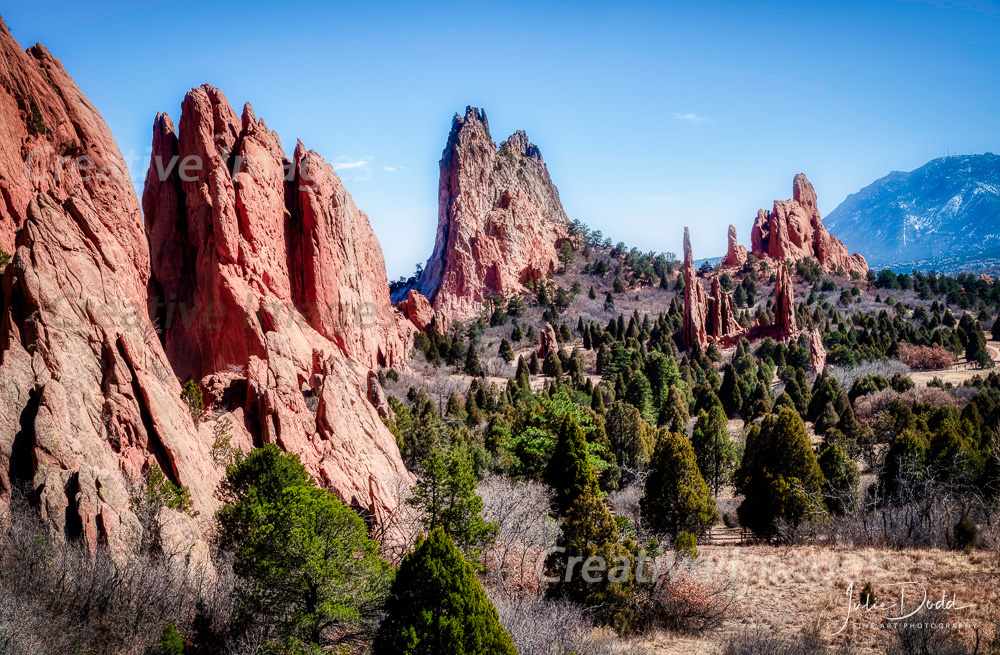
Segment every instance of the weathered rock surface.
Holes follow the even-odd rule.
[[[368,399],[368,370],[378,366],[393,366],[405,361],[412,342],[413,325],[391,307],[382,251],[365,214],[358,210],[331,166],[299,142],[290,161],[284,154],[278,136],[256,117],[248,103],[239,119],[220,90],[204,85],[186,94],[178,131],[166,114],[157,115],[153,128],[153,150],[143,198],[152,269],[150,288],[169,360],[180,378],[204,379],[216,387],[229,371],[245,372],[246,383],[235,389],[239,375],[222,392],[232,407],[244,406],[247,428],[256,438],[298,454],[307,468],[349,503],[377,514],[390,506],[397,481],[408,478],[393,437]]]
[[[697,277],[690,240],[689,229],[685,226],[683,244],[684,258],[683,271],[685,284],[684,291],[684,315],[680,335],[680,342],[685,349],[689,349],[697,345],[704,349],[708,343],[708,336],[706,326],[707,298],[703,287]]]
[[[812,371],[816,373],[823,371],[826,363],[827,352],[823,344],[821,335],[819,331],[814,329],[810,334],[809,346]]]
[[[826,273],[835,273],[840,269],[846,274],[856,273],[864,277],[868,271],[868,266],[863,256],[856,253],[852,255],[844,245],[825,229],[819,213],[815,190],[804,174],[796,174],[793,184],[793,198],[785,201],[775,201],[772,211],[759,210],[751,232],[751,250],[756,257],[766,256],[780,262],[788,260],[795,261],[807,258],[815,259]]]
[[[190,489],[196,510],[208,517],[214,509],[213,491],[220,476],[209,455],[211,442],[195,428],[145,307],[150,266],[139,206],[124,162],[108,127],[56,58],[39,44],[23,52],[0,19],[0,233],[0,246],[14,255],[4,274],[0,317],[0,494],[8,498],[14,485],[29,487],[38,499],[43,515],[55,529],[93,544],[102,538],[114,547],[127,547],[138,539],[140,526],[130,507],[129,487],[140,485],[148,467],[161,467],[167,478]]]
[[[732,294],[725,291],[721,288],[720,278],[716,276],[712,278],[711,289],[711,295],[708,299],[708,311],[707,332],[708,336],[719,341],[731,338],[740,334],[742,329],[735,317],[735,305]]]
[[[775,300],[774,305],[775,325],[778,331],[778,336],[783,339],[792,338],[798,334],[797,324],[794,305],[794,297],[792,284],[788,270],[785,265],[779,265],[775,286]]]
[[[397,304],[397,308],[415,325],[418,330],[424,331],[433,324],[436,317],[435,311],[426,297],[414,289],[409,289],[406,298],[402,300]],[[443,331],[445,326],[437,325],[439,331]]]
[[[556,269],[558,248],[567,235],[568,220],[539,150],[522,131],[516,132],[497,148],[491,137],[485,112],[469,106],[464,116],[456,115],[440,164],[438,229],[433,252],[416,287],[445,318],[462,320],[476,316],[489,296],[523,291],[527,282],[544,278],[545,274]]]
[[[732,267],[742,267],[747,261],[747,248],[738,244],[737,233],[736,227],[731,224],[728,230],[728,246],[727,253],[722,260],[722,265]]]
[[[550,322],[546,322],[544,329],[539,333],[539,348],[537,352],[539,359],[543,359],[551,352],[558,352],[559,348],[558,340],[554,329]]]

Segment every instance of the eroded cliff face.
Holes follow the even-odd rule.
[[[568,232],[568,220],[539,150],[522,131],[515,132],[497,148],[491,137],[485,112],[469,106],[463,116],[456,116],[440,164],[438,228],[434,250],[416,287],[446,320],[462,320],[476,316],[489,296],[524,291],[527,281],[540,279],[558,267],[558,249]]]
[[[863,256],[857,253],[853,254],[824,227],[818,208],[815,190],[804,174],[796,174],[793,183],[793,199],[775,202],[772,211],[759,210],[751,232],[751,252],[758,257],[768,256],[780,262],[788,260],[795,261],[807,258],[815,259],[827,274],[841,270],[848,275],[855,273],[864,277],[868,271],[868,266]]]
[[[683,244],[684,254],[683,272],[684,278],[684,308],[683,321],[679,336],[679,342],[683,348],[690,349],[697,345],[703,350],[713,341],[720,343],[730,343],[744,332],[735,317],[735,305],[732,294],[723,290],[717,273],[712,275],[711,284],[711,295],[707,295],[702,284],[697,275],[690,239],[689,229],[685,227]]]
[[[211,433],[199,432],[180,398],[181,390],[145,310],[150,267],[139,207],[125,163],[106,124],[57,59],[39,44],[23,52],[0,19],[0,246],[14,255],[4,271],[0,335],[0,493],[7,498],[15,486],[27,487],[40,502],[43,517],[57,530],[95,544],[103,537],[114,546],[126,547],[138,540],[139,524],[129,505],[129,490],[151,466],[159,466],[172,481],[190,488],[196,509],[209,516],[215,505],[213,492],[219,477],[210,457]]]
[[[183,101],[179,131],[165,114],[158,115],[153,126],[153,150],[143,198],[152,269],[150,286],[153,310],[162,328],[167,356],[181,379],[196,379],[234,412],[252,441],[274,443],[299,455],[308,469],[349,503],[378,514],[391,506],[397,482],[409,480],[393,437],[368,399],[370,368],[397,365],[405,361],[412,343],[413,325],[391,307],[383,255],[366,215],[357,208],[330,165],[299,142],[291,159],[286,158],[277,134],[256,118],[248,103],[238,119],[222,92],[206,84],[189,92]]]

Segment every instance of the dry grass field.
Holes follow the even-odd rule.
[[[705,576],[723,575],[737,584],[738,598],[734,612],[718,631],[696,637],[663,633],[646,644],[655,655],[692,655],[717,653],[727,634],[748,629],[790,637],[805,631],[817,631],[831,643],[847,642],[862,652],[875,651],[887,639],[887,632],[879,627],[885,617],[899,615],[900,585],[905,582],[903,615],[917,608],[925,592],[929,601],[955,598],[956,606],[975,605],[969,608],[946,613],[950,620],[978,625],[990,631],[1000,595],[1000,570],[996,553],[977,551],[969,553],[935,550],[840,549],[810,545],[794,547],[750,546],[701,546],[698,573]],[[848,586],[853,583],[855,603],[864,584],[872,583],[877,603],[893,606],[890,611],[853,611],[845,628]]]

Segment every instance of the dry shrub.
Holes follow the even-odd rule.
[[[571,653],[578,655],[645,655],[648,651],[639,643],[626,641],[610,629],[594,628],[586,611],[583,607],[564,600],[548,600],[535,596],[510,597],[490,592],[490,597],[497,609],[501,623],[511,637],[519,655],[564,655]]]
[[[551,490],[547,485],[534,481],[513,481],[506,477],[492,476],[483,480],[478,486],[478,493],[483,500],[482,516],[486,521],[496,523],[498,527],[496,538],[491,546],[485,550],[482,556],[487,584],[506,594],[539,592],[538,568],[546,550],[555,544],[560,532],[559,523],[550,517]]]
[[[946,368],[954,364],[955,358],[954,354],[939,344],[935,344],[929,347],[913,345],[904,342],[899,344],[899,351],[901,359],[912,369],[939,369]]]
[[[230,568],[217,564],[214,575],[199,578],[158,551],[114,552],[101,545],[90,551],[82,541],[69,541],[53,532],[50,525],[42,521],[27,501],[15,494],[0,520],[0,652],[12,655],[46,655],[50,653],[113,653],[117,655],[144,654],[157,643],[163,626],[172,622],[182,633],[189,634],[195,617],[219,630],[216,640],[222,641],[228,624],[234,583]]]
[[[890,388],[888,388],[862,396],[855,400],[854,405],[855,414],[858,419],[864,421],[869,421],[875,418],[889,407],[894,400],[899,400],[912,408],[916,402],[938,405],[948,405],[961,408],[967,401],[937,387],[919,387],[900,393]]]
[[[772,634],[767,634],[759,629],[753,631],[749,630],[731,635],[723,645],[721,655],[849,655],[853,652],[847,645],[840,646],[835,649],[828,646],[816,634],[809,632],[804,633],[797,638],[785,638]]]

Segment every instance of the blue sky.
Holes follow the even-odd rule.
[[[159,110],[178,118],[181,99],[189,88],[207,82],[222,89],[238,112],[248,99],[290,152],[297,138],[335,164],[358,205],[369,214],[386,256],[390,279],[410,272],[431,253],[436,224],[438,163],[453,115],[471,104],[485,108],[496,140],[522,128],[539,145],[570,216],[642,250],[679,252],[683,226],[690,226],[696,258],[724,253],[727,224],[734,223],[744,244],[757,209],[790,196],[793,174],[804,171],[815,184],[824,215],[854,191],[893,170],[910,170],[947,153],[1000,151],[1000,2],[957,2],[734,3],[426,3],[102,2],[100,7],[78,2],[19,3],[3,9],[3,19],[23,46],[42,41],[65,65],[108,122],[124,154],[133,153],[139,185],[147,165],[152,119]]]

